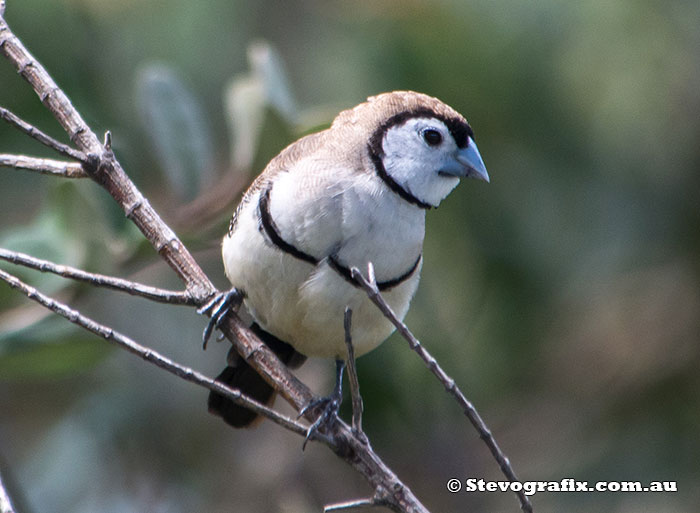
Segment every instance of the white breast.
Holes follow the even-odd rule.
[[[260,230],[258,211],[259,191],[241,210],[233,234],[224,238],[222,249],[226,273],[232,284],[246,293],[246,307],[261,326],[305,355],[336,358],[345,356],[343,315],[346,305],[353,309],[353,342],[357,357],[373,349],[389,336],[394,328],[368,299],[364,291],[350,284],[324,261],[315,266],[280,250]],[[356,266],[365,274],[369,260],[375,267],[378,282],[389,280],[402,275],[414,265],[421,252],[424,233],[424,211],[406,203],[371,175],[359,179],[357,175],[345,177],[336,175],[332,178],[336,188],[332,195],[338,201],[320,205],[306,189],[303,193],[276,182],[271,193],[271,213],[286,241],[319,257],[326,256],[313,252],[336,246],[338,260],[347,267]],[[410,278],[383,294],[398,316],[403,319],[418,284],[422,261]],[[284,179],[293,182],[293,176],[285,175]]]

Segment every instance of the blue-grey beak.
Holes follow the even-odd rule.
[[[484,163],[476,145],[472,138],[469,137],[467,146],[464,148],[459,150],[456,156],[456,160],[464,167],[464,173],[462,176],[479,179],[489,183],[490,179]]]
[[[456,153],[454,161],[440,169],[439,174],[458,177],[467,177],[479,179],[490,183],[490,179],[477,147],[472,138],[470,136],[467,146],[461,149]]]

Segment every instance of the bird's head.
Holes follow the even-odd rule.
[[[407,91],[396,91],[369,98],[368,101],[340,114],[333,124],[348,124],[365,129],[371,133],[367,146],[369,156],[377,172],[392,189],[408,201],[424,208],[435,207],[456,187],[461,177],[471,177],[489,182],[489,176],[474,140],[473,131],[464,117],[456,111],[439,100],[423,94]]]

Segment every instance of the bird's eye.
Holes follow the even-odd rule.
[[[426,143],[431,146],[435,146],[439,145],[442,141],[442,134],[438,130],[432,129],[426,129],[422,131],[422,136]]]

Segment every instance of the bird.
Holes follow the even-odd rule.
[[[222,243],[222,256],[225,273],[232,286],[232,297],[242,301],[253,320],[252,329],[291,369],[299,366],[309,357],[333,358],[336,362],[336,385],[331,396],[314,401],[311,406],[325,405],[315,427],[336,413],[342,396],[342,376],[347,356],[344,326],[344,309],[352,309],[351,341],[355,356],[360,357],[380,345],[395,329],[354,280],[350,269],[366,269],[371,262],[379,291],[400,320],[404,318],[418,286],[423,259],[426,211],[437,207],[464,177],[491,181],[474,139],[473,129],[461,114],[435,97],[412,91],[394,91],[373,96],[353,108],[340,112],[328,129],[299,138],[273,158],[245,192],[232,217]],[[267,405],[273,403],[275,392],[233,349],[226,368],[216,379]],[[212,391],[208,400],[209,411],[235,427],[255,426],[257,414]]]

